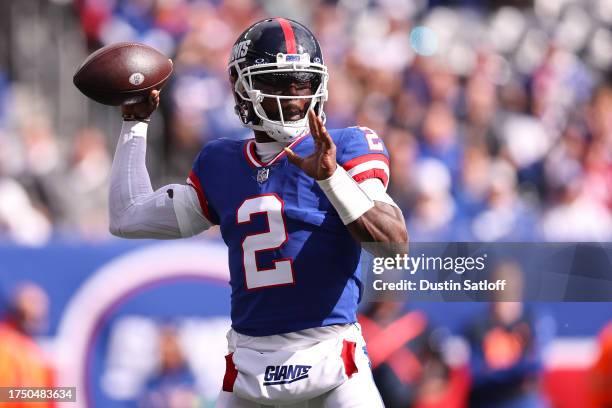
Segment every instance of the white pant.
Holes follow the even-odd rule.
[[[347,380],[339,386],[312,399],[289,405],[263,405],[259,403],[238,397],[232,392],[221,391],[215,408],[266,408],[271,407],[294,408],[376,408],[384,406],[374,382],[365,350],[365,344],[358,324],[351,325],[341,325],[310,329],[287,334],[261,337],[252,337],[239,334],[231,330],[228,334],[228,340],[230,352],[234,351],[236,347],[247,346],[252,349],[264,351],[283,349],[296,349],[307,347],[332,337],[345,336],[358,341],[355,353],[355,361],[358,371]]]

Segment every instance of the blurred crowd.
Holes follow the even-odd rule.
[[[150,137],[149,166],[154,184],[182,181],[202,144],[217,137],[246,138],[250,134],[236,119],[226,73],[227,56],[235,38],[251,23],[267,16],[282,15],[306,23],[319,38],[330,74],[329,101],[326,106],[329,128],[358,125],[372,128],[384,139],[391,153],[391,194],[404,212],[412,241],[608,241],[612,239],[612,5],[606,0],[513,1],[341,0],[296,1],[236,0],[76,0],[72,3],[48,0],[77,22],[78,57],[112,42],[131,40],[150,44],[173,58],[176,70],[162,97],[162,104]],[[55,235],[107,240],[106,194],[109,171],[120,120],[118,112],[90,105],[74,90],[56,96],[31,89],[16,72],[0,65],[0,232],[9,240],[36,245]],[[89,106],[85,118],[98,117],[66,133],[52,114],[56,98],[74,98],[73,104]],[[70,77],[77,67],[65,63],[57,75]]]

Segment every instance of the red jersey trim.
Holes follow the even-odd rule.
[[[267,163],[262,162],[256,154],[255,143],[255,139],[249,139],[244,145],[243,149],[245,157],[247,161],[251,167],[265,167],[274,164],[287,154],[283,150],[276,156]],[[298,138],[286,147],[291,149],[306,138],[310,134],[306,134]]]
[[[204,215],[211,223],[218,224],[211,216],[207,201],[199,179],[195,172],[191,170],[188,177],[189,185],[193,187],[196,191],[200,205]]]
[[[359,183],[367,179],[377,178],[380,179],[384,186],[387,187],[389,179],[386,172],[381,169],[373,168],[375,169],[370,169],[359,173],[352,176],[355,181]]]
[[[389,165],[389,159],[383,154],[368,154],[359,156],[348,161],[343,164],[343,167],[348,171],[358,165],[366,162],[375,160],[382,161],[388,165]]]

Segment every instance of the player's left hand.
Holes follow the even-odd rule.
[[[288,148],[284,149],[288,159],[291,163],[302,169],[305,173],[316,180],[323,180],[332,176],[335,171],[337,166],[336,157],[336,146],[320,119],[312,109],[308,113],[310,131],[315,143],[315,151],[310,155],[306,157],[301,157]]]

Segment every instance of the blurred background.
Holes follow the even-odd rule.
[[[142,41],[173,58],[175,70],[149,132],[148,168],[154,185],[183,182],[200,147],[212,138],[250,138],[235,116],[225,65],[233,41],[250,23],[269,16],[291,17],[309,26],[320,40],[329,74],[328,128],[358,125],[373,128],[385,141],[392,156],[390,194],[402,208],[412,241],[612,241],[612,2],[605,0],[338,0],[334,1],[196,0],[6,0],[0,2],[0,300],[4,323],[0,329],[0,384],[78,384],[81,406],[191,407],[212,405],[223,373],[224,333],[228,326],[229,297],[218,230],[210,231],[182,246],[117,240],[108,234],[107,195],[109,171],[121,121],[118,110],[93,103],[74,89],[71,77],[90,51],[117,41]],[[603,407],[612,405],[612,347],[612,304],[408,304],[386,302],[364,305],[362,319],[376,378],[388,406]],[[151,248],[178,252],[195,263],[153,272],[161,261]],[[114,277],[108,268],[145,255],[138,273],[126,266]],[[403,337],[406,341],[390,349],[384,334]],[[210,250],[210,259],[200,260],[199,248]],[[504,273],[511,273],[517,266],[501,264]],[[130,285],[120,278],[135,275]]]

